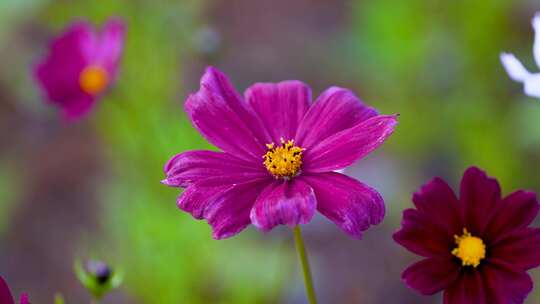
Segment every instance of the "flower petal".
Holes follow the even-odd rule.
[[[309,184],[313,189],[315,193],[317,201],[317,210],[337,225],[344,231],[351,236],[360,240],[363,231],[367,230],[370,225],[375,225],[380,223],[384,217],[385,211],[384,201],[377,191],[362,183],[343,174],[332,172],[311,174],[313,173],[302,174],[300,178]]]
[[[72,121],[77,119],[83,116],[91,110],[96,100],[95,98],[89,95],[82,93],[81,95],[72,98],[69,102],[62,105],[61,108],[62,113],[65,119]]]
[[[217,177],[210,178],[196,182],[188,187],[177,199],[177,206],[182,210],[191,214],[195,219],[203,219],[207,207],[214,203],[218,196],[222,194],[233,187],[233,184],[228,182],[228,178]]]
[[[527,296],[532,290],[533,286],[533,282],[528,274],[522,270],[516,269],[504,261],[500,260],[490,260],[488,264],[482,269],[482,275],[485,287],[487,304],[519,304],[523,303]]]
[[[489,304],[486,301],[486,290],[481,276],[479,272],[475,270],[470,271],[462,271],[459,277],[455,280],[454,284],[450,285],[444,292],[443,301],[444,304]]]
[[[259,162],[266,151],[263,146],[269,142],[269,136],[260,135],[266,133],[261,130],[262,124],[245,104],[224,75],[216,69],[209,67],[201,79],[200,90],[196,93],[189,96],[185,104],[185,109],[194,125],[207,140],[224,151],[240,158]]]
[[[285,140],[295,139],[294,138],[299,125],[310,105],[311,99],[311,92],[308,86],[299,81],[285,81],[277,83],[258,83],[253,85],[247,89],[245,95],[246,100],[252,107],[264,124],[274,143],[279,143],[281,138]]]
[[[460,235],[464,227],[462,221],[459,210],[459,202],[454,192],[445,181],[439,178],[435,178],[421,187],[419,191],[414,194],[412,199],[417,209],[428,217],[433,219],[433,223],[441,227],[447,232],[446,236],[453,240],[453,235]]]
[[[292,227],[301,224],[306,224],[310,221],[314,214],[316,205],[316,199],[313,189],[307,184],[300,179],[296,178],[289,181],[283,180],[276,181],[266,187],[258,197],[250,213],[251,222],[258,228],[264,231],[268,231],[280,224]]]
[[[517,230],[505,236],[490,246],[490,258],[503,260],[515,267],[525,270],[531,269],[540,266],[540,228],[526,228],[524,229]]]
[[[2,276],[0,276],[0,303],[4,304],[14,304],[14,301],[9,288],[7,284]]]
[[[327,138],[318,144],[305,150],[302,170],[310,172],[326,172],[341,169],[350,165],[379,147],[392,133],[397,122],[395,115],[379,115],[368,119],[351,128],[339,132]]]
[[[206,219],[213,229],[213,236],[216,240],[230,237],[238,233],[251,223],[249,213],[257,197],[264,187],[273,181],[270,178],[258,179],[240,183],[228,183],[227,178],[216,177],[197,182],[187,188],[178,199],[177,204],[180,209],[190,213],[197,219]]]
[[[540,13],[537,12],[533,18],[532,20],[532,24],[534,31],[535,34],[533,48],[533,53],[535,61],[538,67],[540,67]]]
[[[349,90],[337,87],[331,87],[321,94],[308,111],[299,126],[296,136],[296,143],[302,147],[308,149],[330,136],[340,131],[350,128],[371,117],[377,115],[376,110],[366,106]]]
[[[412,252],[425,257],[446,257],[451,258],[451,252],[453,247],[455,247],[453,235],[447,230],[441,227],[439,223],[429,214],[413,209],[408,209],[403,211],[403,218],[400,230],[393,234],[393,238],[396,242],[403,246]]]
[[[125,25],[122,20],[116,18],[112,18],[104,25],[103,30],[99,38],[99,45],[94,56],[94,62],[102,65],[107,71],[111,79],[114,79],[116,74],[119,62],[123,51],[125,31]]]
[[[508,53],[503,53],[500,55],[500,59],[506,71],[511,79],[518,82],[522,82],[531,75],[530,74],[520,61],[512,54]]]
[[[416,263],[409,267],[403,272],[402,277],[407,286],[420,292],[425,295],[432,295],[444,289],[453,283],[459,275],[459,266],[450,259],[443,259],[429,258]]]
[[[212,204],[208,205],[204,212],[204,216],[212,227],[213,231],[213,238],[218,239],[224,239],[235,235],[241,231],[251,223],[250,216],[250,212],[260,192],[270,183],[269,179],[260,179],[243,183],[235,184],[229,189],[218,196]]]
[[[260,177],[264,177],[267,173],[261,164],[257,165],[235,157],[227,153],[212,151],[197,150],[193,151],[189,151],[178,154],[169,160],[164,167],[166,178],[163,183],[169,186],[178,187],[186,187],[195,182],[212,177],[220,176],[228,178],[230,183],[252,179]]]
[[[498,210],[494,213],[485,230],[484,236],[488,242],[494,242],[505,234],[519,228],[527,227],[536,217],[540,209],[540,204],[539,204],[535,193],[521,190],[519,190],[511,194],[504,198]]]
[[[493,213],[499,206],[501,199],[501,195],[499,183],[496,179],[488,177],[485,172],[475,167],[470,167],[465,172],[461,182],[460,197],[460,201],[465,227],[470,232],[474,235],[483,236],[483,232]]]
[[[46,94],[49,100],[65,109],[66,115],[70,117],[85,113],[93,101],[89,96],[82,91],[79,85],[79,77],[81,72],[90,60],[95,46],[96,38],[91,26],[86,23],[80,22],[74,24],[61,36],[51,42],[49,53],[45,59],[36,66],[34,73],[36,79]]]
[[[524,90],[525,94],[531,97],[540,98],[540,74],[536,73],[538,74],[532,74],[525,78],[524,81]]]

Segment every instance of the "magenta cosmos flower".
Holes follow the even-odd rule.
[[[377,148],[392,133],[397,122],[395,115],[378,115],[374,109],[365,106],[351,91],[333,86],[324,92],[312,104],[310,88],[300,81],[285,81],[278,83],[258,83],[248,88],[243,98],[234,90],[225,75],[210,66],[202,77],[199,91],[188,97],[184,107],[193,124],[208,141],[224,152],[198,150],[181,153],[173,157],[165,166],[166,179],[162,182],[169,186],[187,188],[177,201],[179,208],[190,213],[197,219],[206,219],[213,229],[213,237],[217,239],[227,238],[238,233],[251,223],[263,231],[267,231],[280,224],[291,226],[308,223],[316,210],[334,222],[352,237],[360,238],[363,230],[382,221],[385,212],[383,200],[378,192],[366,185],[347,176],[334,171],[348,166]]]
[[[535,193],[519,190],[502,198],[498,182],[477,168],[473,167],[466,170],[462,180],[459,200],[451,189],[441,178],[436,178],[421,188],[412,198],[416,208],[404,210],[402,228],[394,234],[394,240],[411,251],[426,258],[403,271],[402,278],[408,286],[426,295],[432,295],[444,289],[444,304],[510,304],[522,303],[534,285],[526,271],[540,265],[540,229],[528,227],[539,211],[539,205]]]
[[[8,286],[4,279],[0,275],[0,304],[14,304],[15,302]],[[29,301],[27,294],[21,294],[20,300],[19,304],[30,304]]]
[[[61,108],[65,117],[71,120],[79,118],[88,112],[105,91],[115,80],[123,48],[125,27],[121,20],[111,19],[104,26],[101,32],[97,33],[93,26],[85,22],[78,22],[71,25],[65,33],[51,42],[49,53],[35,69],[35,76],[50,102]]]

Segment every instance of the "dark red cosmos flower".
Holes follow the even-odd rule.
[[[15,303],[9,288],[2,276],[0,276],[0,304],[13,304]],[[28,298],[27,294],[21,294],[20,300],[19,304],[30,304]]]
[[[49,52],[35,68],[34,73],[35,78],[50,102],[58,106],[62,111],[65,117],[70,120],[78,119],[86,114],[109,87],[115,81],[124,46],[125,24],[120,20],[112,17],[103,27],[102,31],[98,32],[94,26],[84,21],[74,23],[61,35],[51,42]]]
[[[440,178],[433,179],[412,196],[416,209],[408,209],[404,211],[401,229],[393,235],[394,240],[411,251],[426,258],[403,271],[402,278],[408,286],[426,295],[432,295],[444,289],[444,304],[509,304],[522,303],[534,285],[526,271],[540,265],[540,229],[528,227],[538,213],[540,208],[535,193],[519,190],[502,198],[498,182],[476,167],[471,167],[465,172],[461,182],[460,196],[459,200],[450,187]]]

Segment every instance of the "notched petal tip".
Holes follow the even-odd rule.
[[[470,176],[477,176],[480,178],[488,178],[488,177],[485,171],[475,166],[471,166],[467,168],[464,173],[464,178]]]
[[[200,83],[201,88],[217,89],[221,86],[222,86],[221,82],[226,82],[224,83],[229,84],[230,82],[227,76],[222,72],[218,69],[212,66],[207,66],[203,75],[201,78]]]
[[[275,92],[273,91],[281,89],[284,93],[288,93],[288,91],[293,91],[293,92],[305,90],[309,95],[309,103],[311,100],[311,91],[309,86],[305,83],[299,80],[284,80],[279,82],[256,82],[251,85],[246,89],[245,93],[246,101],[250,97],[255,94],[271,94]]]
[[[276,182],[270,185],[261,192],[250,212],[250,219],[252,224],[262,231],[269,231],[278,225],[286,225],[292,228],[300,224],[306,224],[310,222],[315,212],[317,202],[313,189],[303,181],[297,179],[290,182]]]
[[[465,182],[476,182],[481,183],[484,185],[488,185],[496,188],[499,189],[499,194],[500,192],[500,187],[499,183],[497,179],[488,175],[487,172],[475,166],[470,166],[472,167],[467,168],[464,173],[462,179],[462,184],[465,180]]]
[[[204,75],[206,75],[210,76],[214,74],[223,75],[223,72],[222,72],[217,68],[213,66],[210,65],[205,68],[205,72]]]
[[[230,238],[235,236],[243,230],[245,229],[245,225],[244,227],[239,228],[232,231],[230,230],[223,230],[212,227],[212,239],[217,240],[222,240]]]
[[[363,232],[367,230],[370,226],[378,224],[383,220],[385,213],[385,209],[384,202],[380,194],[374,189],[352,178],[345,175],[333,172],[328,172],[324,173],[307,173],[300,177],[314,189],[317,202],[317,209],[320,213],[333,222],[341,229],[350,236],[356,239],[361,239]]]
[[[227,75],[218,69],[212,66],[207,66],[205,71],[200,80],[200,88],[196,95],[206,96],[210,94],[214,95],[219,96],[229,103],[232,102],[233,104],[240,102],[241,97],[236,91],[233,86]]]

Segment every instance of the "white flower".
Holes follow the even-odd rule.
[[[509,53],[502,53],[500,56],[501,62],[512,80],[524,83],[524,91],[526,95],[533,97],[540,98],[540,73],[530,73],[514,55]],[[535,61],[538,67],[540,67],[540,13],[537,13],[533,19],[532,24],[535,34],[533,53]]]

